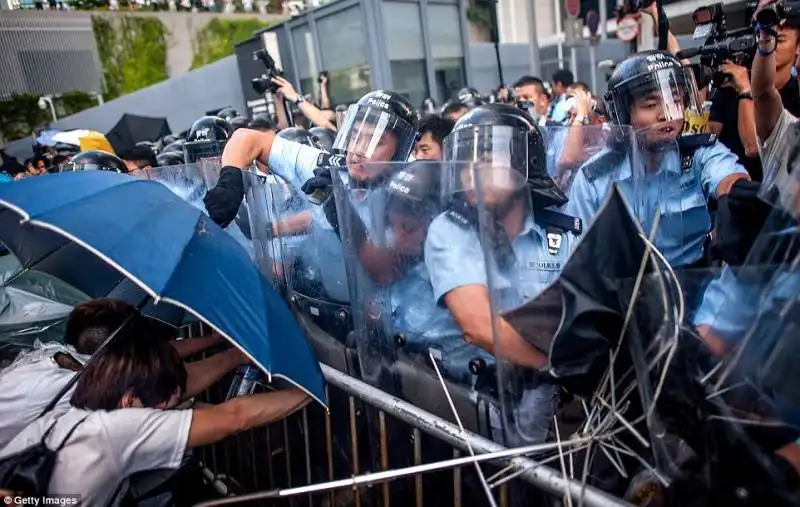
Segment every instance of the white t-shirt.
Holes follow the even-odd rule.
[[[81,506],[99,506],[114,505],[127,493],[129,476],[137,472],[156,469],[176,469],[180,466],[187,444],[192,418],[192,410],[161,410],[145,408],[131,408],[115,410],[110,412],[100,411],[93,412],[72,408],[64,414],[49,413],[28,426],[0,452],[0,458],[19,452],[38,443],[54,420],[59,419],[45,444],[52,449],[57,449],[69,431],[83,418],[89,415],[77,428],[58,455],[48,489],[50,495],[81,495]]]
[[[788,163],[797,163],[797,161],[790,161],[789,156],[792,149],[800,140],[793,125],[798,122],[797,118],[784,109],[770,136],[759,146],[763,170],[762,193],[773,188],[778,190],[782,200],[786,199],[791,200],[794,190],[789,186],[790,181]],[[787,209],[791,209],[792,203],[782,203]]]
[[[16,435],[37,418],[51,401],[76,373],[61,367],[53,360],[53,353],[49,353],[44,357],[38,357],[31,360],[13,364],[0,372],[0,450],[9,443]],[[62,396],[53,411],[62,414],[71,408],[70,401],[74,388]],[[74,353],[70,354],[81,362],[88,360],[88,356],[82,356]]]

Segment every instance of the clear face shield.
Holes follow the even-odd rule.
[[[368,106],[352,105],[348,110],[344,123],[339,129],[333,145],[334,153],[345,153],[349,171],[353,178],[364,180],[369,179],[381,171],[379,162],[406,161],[416,141],[416,127],[395,115],[384,110]]]
[[[528,140],[526,134],[508,126],[479,126],[472,128],[467,128],[451,133],[444,141],[444,159],[455,164],[446,164],[443,174],[443,193],[451,195],[461,194],[470,206],[476,206],[478,199],[478,191],[482,192],[481,201],[488,206],[499,206],[524,188],[528,178]]]
[[[683,130],[686,115],[701,116],[703,111],[693,73],[690,67],[671,67],[635,77],[618,85],[612,92],[613,108],[619,125],[631,125],[639,133],[649,146],[654,146],[675,141]]]
[[[95,164],[79,163],[75,164],[70,162],[71,163],[64,164],[60,170],[60,172],[88,171],[93,170],[97,170],[115,172],[119,172],[106,166]]]

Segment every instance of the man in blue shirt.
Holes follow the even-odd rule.
[[[566,197],[547,174],[544,141],[535,122],[526,112],[509,105],[493,104],[476,108],[460,119],[445,145],[445,159],[460,162],[452,165],[442,193],[452,196],[447,211],[438,216],[431,224],[425,246],[425,260],[430,276],[435,300],[449,310],[468,343],[476,345],[513,366],[502,364],[512,376],[524,370],[547,368],[548,358],[526,341],[501,318],[500,312],[511,309],[535,297],[556,278],[565,263],[573,242],[581,232],[580,221],[547,208],[564,204]],[[501,395],[510,401],[505,416],[506,442],[510,445],[528,441],[542,442],[549,430],[557,399],[557,387],[540,375],[514,395],[500,387]],[[499,417],[494,417],[493,429],[500,430]]]
[[[657,213],[662,214],[654,244],[674,267],[702,265],[705,259],[705,245],[712,225],[706,202],[711,197],[717,198],[728,193],[735,182],[749,177],[734,155],[711,135],[681,136],[685,108],[699,108],[693,73],[673,56],[662,51],[645,51],[632,56],[619,65],[609,81],[609,90],[605,97],[611,122],[621,126],[631,125],[636,136],[637,147],[641,152],[641,162],[633,159],[627,149],[602,151],[586,163],[572,182],[568,211],[588,222],[598,210],[611,184],[618,181],[645,233],[649,233]],[[621,146],[630,145],[632,141],[621,141]]]
[[[364,222],[369,222],[368,203],[372,198],[381,198],[380,184],[392,170],[391,161],[406,161],[416,141],[416,114],[409,102],[399,95],[389,91],[375,91],[367,94],[349,111],[343,126],[338,132],[331,154],[279,138],[274,133],[240,129],[236,131],[228,142],[222,157],[223,169],[217,186],[208,193],[204,201],[210,217],[218,223],[228,223],[235,214],[234,208],[241,200],[243,192],[240,170],[257,160],[267,165],[270,171],[280,176],[296,189],[300,188],[309,195],[312,202],[322,204],[313,209],[308,241],[303,242],[308,248],[300,255],[305,260],[301,274],[313,275],[322,298],[345,302],[349,301],[348,289],[341,245],[336,206],[332,190],[331,168],[347,166],[339,175],[349,189],[360,194],[355,206]]]

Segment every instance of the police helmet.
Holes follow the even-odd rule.
[[[313,127],[308,131],[316,136],[323,150],[327,152],[331,152],[333,145],[335,139],[337,134],[334,130],[328,128],[322,127]]]
[[[527,187],[532,193],[535,207],[543,207],[551,205],[561,205],[567,202],[567,198],[548,174],[545,141],[537,123],[527,112],[508,104],[495,103],[482,105],[470,111],[457,121],[453,131],[444,141],[444,160],[456,162],[474,162],[489,170],[484,172],[482,177],[501,178],[496,184],[521,189]],[[491,169],[510,169],[517,175],[509,178],[509,171],[495,171]]]
[[[435,101],[432,97],[428,97],[423,100],[420,111],[421,110],[422,115],[433,114],[437,112],[437,106]]]
[[[216,115],[218,117],[228,122],[237,117],[240,116],[238,112],[235,108],[231,107],[227,107],[220,110]]]
[[[355,104],[350,107],[344,120],[338,131],[332,150],[337,153],[351,155],[371,161],[407,161],[417,139],[416,123],[419,117],[410,102],[402,96],[394,92],[379,89],[366,94]],[[381,153],[377,150],[384,148],[387,134],[391,135],[395,144],[391,153]]]
[[[225,120],[217,116],[204,116],[194,122],[186,139],[187,142],[202,141],[210,141],[225,142],[229,138],[231,131],[230,124]]]
[[[695,109],[700,114],[699,95],[691,66],[683,66],[675,56],[664,51],[651,50],[636,53],[619,64],[608,81],[608,90],[604,96],[608,116],[611,122],[620,125],[632,125],[636,128],[641,127],[632,121],[631,110],[637,100],[650,99],[657,100],[662,108],[662,120],[667,121],[683,120],[685,109]]]
[[[62,167],[61,172],[92,170],[98,170],[124,173],[128,172],[126,165],[120,158],[113,154],[98,150],[92,150],[79,153],[72,158],[69,162]]]
[[[173,152],[183,152],[183,148],[185,141],[179,139],[165,146],[162,149],[160,153]]]
[[[171,151],[166,151],[168,152],[163,152],[156,156],[157,165],[160,167],[163,166],[167,166],[184,165],[184,157],[183,152]]]
[[[246,128],[248,124],[248,119],[243,116],[238,116],[229,120],[229,124],[232,132],[237,130],[240,128]]]
[[[276,135],[289,141],[298,143],[318,149],[323,150],[321,145],[317,136],[307,130],[300,127],[291,127],[289,128],[283,129]]]
[[[159,142],[160,151],[164,151],[163,148],[172,143],[180,139],[181,139],[179,135],[175,134],[169,134],[163,137],[162,137],[160,141]]]
[[[485,103],[478,91],[473,88],[465,87],[458,91],[456,95],[456,100],[470,109],[473,109]]]
[[[416,162],[409,164],[399,171],[393,174],[388,183],[387,190],[387,210],[427,218],[432,218],[437,212],[441,171],[439,164],[430,162]]]
[[[254,115],[252,120],[248,124],[248,128],[258,130],[274,130],[275,126],[274,122],[269,114],[265,113],[259,113]]]
[[[221,156],[225,145],[231,133],[230,124],[223,119],[215,116],[206,116],[197,120],[192,126],[183,147],[186,163],[193,163],[201,159],[212,158],[216,158]]]
[[[158,149],[157,143],[152,142],[148,141],[142,141],[135,143],[135,146],[140,147],[145,147],[149,149],[154,153],[152,154],[157,154],[159,150]]]

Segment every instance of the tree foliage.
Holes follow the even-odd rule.
[[[273,24],[256,19],[226,20],[214,18],[201,28],[194,35],[192,43],[194,56],[191,68],[195,69],[234,54],[234,45],[250,38],[255,31],[263,29]]]
[[[168,31],[161,21],[154,17],[132,16],[116,16],[114,19],[102,16],[91,16],[104,78],[104,96],[109,100],[155,84],[168,78],[167,69],[167,45]]]
[[[52,121],[52,114],[49,108],[42,110],[38,105],[39,95],[23,93],[25,94],[12,94],[8,99],[0,101],[0,133],[4,139],[8,141],[22,138],[31,134],[35,128],[44,126]],[[71,115],[97,105],[96,99],[90,94],[82,91],[71,91],[54,98],[54,107],[59,118]]]

